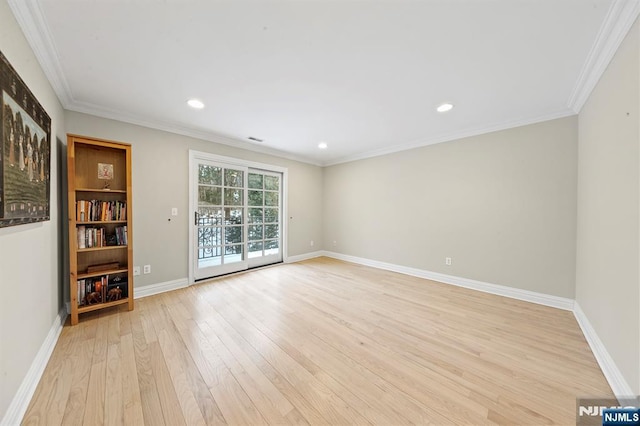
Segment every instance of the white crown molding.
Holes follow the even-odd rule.
[[[324,251],[323,255],[329,257],[345,261],[417,277],[466,288],[478,291],[497,295],[560,309],[572,311],[574,306],[573,299],[556,296],[510,287],[478,281],[470,279],[394,264],[328,251]]]
[[[602,342],[583,311],[577,301],[574,304],[574,315],[594,355],[598,363],[614,393],[620,400],[634,395],[634,393],[613,359]]]
[[[552,113],[530,118],[510,121],[456,132],[432,138],[422,139],[406,144],[357,154],[325,162],[316,161],[306,157],[271,148],[253,144],[237,139],[211,132],[198,130],[173,123],[164,122],[144,117],[137,117],[131,114],[124,113],[88,103],[75,101],[65,109],[68,110],[136,125],[153,129],[209,141],[234,147],[313,165],[320,167],[326,167],[358,160],[381,156],[426,146],[484,134],[567,117],[575,114],[574,110],[564,109]]]
[[[61,65],[55,44],[50,32],[38,0],[7,0],[10,7],[15,17],[35,55],[47,78],[51,84],[63,107],[65,108],[73,102],[72,94]]]
[[[538,123],[568,117],[576,114],[573,110],[567,109],[561,110],[534,117],[496,123],[482,127],[470,128],[434,137],[419,139],[410,143],[356,154],[329,161],[323,164],[326,167],[354,161],[381,156],[413,149],[435,144],[447,142],[494,132]]]
[[[35,357],[27,373],[0,423],[1,426],[19,425],[21,422],[49,360],[57,342],[67,316],[64,307],[56,317],[45,339]]]
[[[568,107],[576,113],[579,113],[625,37],[640,13],[640,0],[614,0],[600,29],[584,64],[568,103]]]
[[[268,147],[254,144],[213,132],[194,129],[174,123],[166,122],[119,111],[84,102],[75,101],[66,108],[68,110],[145,127],[166,132],[208,141],[260,153],[309,164],[321,167],[323,164],[303,156],[298,155]]]
[[[184,278],[160,283],[137,287],[134,286],[134,299],[137,299],[154,295],[159,294],[166,292],[183,288],[188,287],[188,278]]]

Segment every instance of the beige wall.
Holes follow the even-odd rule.
[[[640,302],[639,250],[640,194],[640,66],[640,29],[637,21],[605,72],[579,115],[577,255],[577,272],[576,299],[635,394],[640,394],[640,324],[638,313]]]
[[[79,113],[66,112],[66,128],[67,132],[131,143],[132,150],[134,265],[151,264],[152,274],[136,277],[135,288],[188,277],[189,193],[189,149],[249,160],[288,168],[289,179],[288,206],[289,225],[288,256],[294,256],[320,249],[318,245],[322,238],[322,168],[308,164],[183,136]],[[171,207],[178,207],[179,216],[175,218],[170,217]],[[310,247],[310,240],[316,241],[316,246]]]
[[[325,249],[349,255],[564,297],[573,298],[575,277],[576,160],[577,136],[577,118],[570,117],[330,167],[325,169],[324,220]],[[445,257],[452,257],[452,266],[445,266]]]
[[[4,417],[8,408],[63,305],[60,280],[59,218],[58,169],[57,159],[58,151],[56,140],[64,138],[64,112],[15,20],[6,2],[2,1],[0,5],[0,49],[33,93],[52,119],[51,188],[51,221],[0,229],[0,420]]]

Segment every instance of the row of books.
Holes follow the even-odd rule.
[[[104,303],[119,300],[127,297],[127,282],[126,275],[117,274],[111,276],[107,275],[79,280],[77,282],[77,298],[79,306],[86,306],[100,303]]]
[[[77,247],[80,249],[98,247],[127,245],[127,227],[125,226],[116,227],[113,234],[107,234],[105,227],[87,227],[83,225],[77,227]]]
[[[122,221],[126,220],[126,203],[122,201],[81,200],[76,201],[76,219],[78,222],[99,221]]]
[[[117,227],[116,226],[115,231],[116,245],[127,245],[128,243],[127,228],[126,224],[125,226]]]

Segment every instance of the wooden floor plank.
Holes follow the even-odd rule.
[[[121,337],[122,371],[122,387],[124,411],[123,415],[124,425],[142,425],[144,420],[139,383],[137,377],[137,372],[133,336],[130,332]],[[128,328],[130,331],[130,321],[127,321]]]
[[[294,407],[279,391],[274,385],[248,357],[229,335],[230,330],[226,323],[219,315],[216,315],[208,320],[208,324],[212,329],[220,340],[222,346],[218,346],[223,354],[223,358],[236,378],[242,377],[242,385],[261,412],[271,418],[284,422],[284,418]]]
[[[260,345],[260,351],[273,366],[277,370],[315,407],[319,409],[331,424],[368,424],[367,420],[328,388],[287,353],[267,338],[262,338]],[[213,337],[215,332],[211,331],[208,336]]]
[[[167,365],[167,361],[158,341],[154,341],[148,346],[151,354],[151,365],[155,381],[165,423],[172,426],[185,425],[187,420],[183,415],[179,398],[179,390],[174,387]]]
[[[176,359],[180,366],[187,384],[203,417],[206,424],[211,424],[220,425],[226,422],[210,391],[199,365],[204,367],[205,375],[210,370],[205,366],[206,362],[202,362],[202,353],[200,348],[204,341],[200,340],[197,344],[192,337],[192,331],[185,322],[185,317],[182,312],[178,302],[167,309],[174,322],[175,328],[170,330],[166,330],[166,334],[170,334],[169,338],[177,344],[179,348],[175,353]],[[193,329],[198,329],[194,324]],[[194,360],[199,357],[198,361]]]
[[[74,368],[73,373],[70,378],[71,388],[67,402],[63,419],[62,424],[67,425],[82,425],[86,408],[86,400],[88,392],[89,381],[92,362],[92,356],[94,348],[95,339],[92,338],[87,340],[83,340],[77,353],[73,356]]]
[[[136,366],[137,378],[140,391],[140,396],[144,421],[144,425],[166,425],[163,415],[155,378],[153,374],[153,370],[151,366],[151,355],[149,345],[145,334],[142,317],[140,311],[132,311],[130,315],[132,335],[134,346],[134,354]]]
[[[325,383],[335,389],[341,386],[358,389],[358,394],[363,401],[368,404],[367,412],[374,412],[378,422],[384,419],[388,423],[394,423],[399,421],[417,423],[424,423],[428,420],[424,413],[429,409],[418,404],[407,394],[383,379],[348,356],[338,351],[333,351],[327,347],[326,343],[310,333],[305,333],[304,329],[295,330],[295,324],[291,324],[286,334],[296,340],[298,347],[302,354],[317,363],[320,368],[315,377],[326,376],[328,371],[332,373],[331,378],[325,377]],[[252,318],[250,312],[234,304],[234,309],[229,309],[226,314],[234,319],[233,324],[246,336],[249,331],[246,324],[250,323],[281,346],[282,339],[263,320]],[[447,423],[446,419],[440,418],[441,424]],[[403,401],[401,407],[398,401]],[[341,384],[335,386],[336,381]],[[245,315],[240,317],[239,312]]]
[[[350,327],[343,321],[337,321],[333,324],[326,325],[331,318],[332,311],[325,306],[326,312],[316,312],[314,306],[305,306],[300,302],[306,302],[302,298],[294,304],[300,312],[299,316],[292,315],[286,323],[296,323],[299,317],[304,317],[312,320],[314,327],[313,333],[322,338],[327,346],[333,345],[336,350],[349,354],[374,371],[380,374],[427,407],[434,406],[441,406],[448,407],[454,420],[458,423],[476,423],[486,416],[487,412],[486,408],[467,398],[459,398],[465,395],[460,393],[464,388],[453,389],[449,386],[441,386],[444,382],[440,381],[437,391],[432,388],[431,383],[438,383],[434,379],[441,379],[407,362],[398,362],[402,354],[378,343],[369,337],[370,327],[360,333]],[[380,354],[388,354],[387,360]]]
[[[173,340],[168,331],[165,329],[159,333],[158,339],[164,355],[169,373],[180,404],[185,421],[189,425],[205,425],[205,421],[200,410],[197,402],[189,386],[185,372],[180,364],[178,352],[178,344]]]
[[[64,416],[65,409],[72,387],[72,381],[64,379],[74,373],[74,360],[81,352],[81,337],[80,330],[74,330],[67,328],[64,334],[64,338],[60,339],[49,362],[48,368],[53,372],[45,381],[41,381],[41,387],[36,392],[24,418],[30,420],[24,424],[50,424],[54,425],[61,424]]]
[[[104,419],[106,425],[122,425],[124,421],[124,400],[122,391],[123,387],[122,366],[122,359],[119,342],[108,346],[107,359],[107,368],[105,392],[105,408]],[[120,341],[120,337],[118,332],[116,341]],[[110,320],[110,329],[113,324]]]
[[[267,315],[254,318],[257,311],[249,306],[246,309],[238,305],[234,305],[234,309],[246,315],[242,320],[233,321],[236,327],[241,327],[248,322],[283,347],[290,347],[291,343],[287,342],[283,344],[283,340],[290,338],[296,343],[298,353],[309,345],[309,340],[315,339],[317,345],[306,354],[310,360],[326,365],[325,369],[316,367],[317,371],[314,375],[323,377],[325,371],[332,371],[336,377],[353,386],[359,384],[359,379],[364,375],[368,377],[365,390],[360,389],[359,395],[367,401],[371,401],[371,405],[377,406],[381,419],[387,416],[394,416],[391,412],[395,411],[395,422],[408,419],[414,423],[424,424],[437,418],[437,424],[453,424],[449,420],[433,411],[426,405],[418,403],[408,394],[404,392],[390,382],[382,380],[384,384],[380,385],[380,377],[339,351],[327,350],[334,358],[329,357],[322,359],[323,349],[331,348],[323,341],[315,337],[310,330],[301,329],[300,334],[291,331],[296,325],[296,321],[288,321],[275,327],[279,331],[273,332]],[[391,403],[386,406],[381,406],[380,402],[386,399]],[[268,310],[263,298],[262,311]],[[342,368],[346,365],[350,365],[349,372]],[[371,396],[371,392],[378,395],[381,399]]]
[[[332,259],[319,258],[223,277],[183,289],[137,300],[134,312],[123,307],[84,314],[78,327],[65,326],[21,424],[30,425],[130,424],[163,425],[219,424],[242,425],[281,424],[319,425],[324,424],[574,424],[576,396],[614,397],[572,313],[564,311]]]
[[[221,370],[221,375],[216,386],[211,388],[211,392],[222,412],[226,422],[231,425],[264,425],[268,424],[261,414],[232,374],[226,370]]]
[[[238,339],[236,342],[251,360],[289,402],[294,406],[294,410],[287,415],[287,421],[298,424],[324,424],[328,423],[310,403],[296,390],[294,386],[290,383],[269,364],[265,358],[243,339]],[[194,358],[198,364],[200,369],[205,377],[211,377],[207,383],[218,382],[217,378],[218,374],[212,372],[220,368],[226,368],[223,362],[213,350],[210,346],[208,341],[203,335],[198,335],[197,340],[193,341],[197,346],[197,350],[191,350],[192,354],[199,352],[202,354]],[[205,317],[209,315],[210,307],[204,307],[199,303],[194,306],[196,316],[201,315]],[[186,329],[191,331],[193,336],[193,330],[198,327],[188,326]],[[189,297],[199,297],[196,292]],[[214,362],[216,367],[209,366]],[[213,373],[204,373],[210,371]]]
[[[89,382],[87,393],[85,412],[83,420],[83,424],[88,426],[99,424],[104,424],[105,402],[106,376],[108,343],[108,323],[109,319],[104,312],[96,320],[96,328],[94,350],[92,355]]]

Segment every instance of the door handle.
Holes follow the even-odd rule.
[[[195,221],[194,225],[197,226],[198,224],[199,215],[197,211],[196,211],[194,215],[195,217]]]

